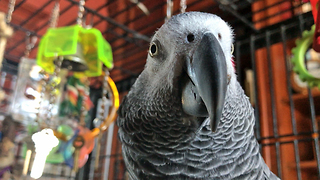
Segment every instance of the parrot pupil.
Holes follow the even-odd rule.
[[[150,49],[151,54],[153,55],[157,52],[157,48],[155,44],[153,44]]]

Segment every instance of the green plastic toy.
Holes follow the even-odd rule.
[[[299,77],[303,82],[307,82],[310,87],[312,87],[317,86],[320,90],[320,78],[315,77],[306,69],[304,59],[305,61],[305,55],[308,49],[309,49],[313,42],[313,38],[315,30],[315,25],[313,25],[310,31],[304,31],[301,39],[297,39],[296,42],[296,47],[292,49],[293,56],[292,60],[293,66],[294,64],[293,71],[296,72],[299,76]]]
[[[112,50],[110,45],[103,37],[101,33],[98,29],[92,28],[86,29],[79,25],[70,26],[57,28],[49,28],[46,34],[42,38],[39,44],[39,48],[37,56],[37,64],[49,73],[53,73],[55,68],[54,60],[59,56],[63,56],[75,54],[77,50],[77,44],[80,43],[83,49],[84,58],[88,66],[88,70],[82,73],[76,73],[78,77],[83,76],[91,77],[100,76],[102,72],[102,62],[107,68],[111,69],[113,67],[113,63]]]

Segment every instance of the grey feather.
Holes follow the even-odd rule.
[[[231,62],[227,62],[228,66],[228,73],[232,77],[227,88],[226,96],[221,120],[215,133],[211,131],[209,123],[210,119],[205,117],[195,117],[187,114],[182,110],[180,79],[183,64],[178,60],[193,49],[185,41],[185,36],[191,32],[197,36],[210,30],[211,26],[221,26],[229,32],[222,32],[222,40],[221,45],[226,55],[226,61],[230,61],[231,55],[229,48],[232,42],[232,32],[228,25],[215,15],[203,13],[193,12],[175,16],[159,29],[151,41],[159,41],[161,46],[158,58],[148,57],[146,68],[141,74],[120,106],[117,123],[119,127],[119,137],[122,143],[123,156],[130,178],[134,180],[159,179],[175,180],[180,179],[196,180],[231,179],[260,180],[264,179],[273,180],[278,179],[268,168],[259,152],[259,146],[254,136],[253,128],[254,124],[254,114],[250,103],[236,79]],[[217,24],[205,25],[206,20],[217,21]],[[197,38],[194,43],[196,46]]]

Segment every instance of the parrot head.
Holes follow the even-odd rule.
[[[212,14],[196,12],[190,12],[174,16],[157,31],[151,40],[148,54],[146,66],[141,75],[145,81],[146,96],[153,96],[161,91],[172,92],[178,92],[173,96],[180,96],[182,108],[185,114],[197,117],[209,117],[211,130],[215,132],[219,123],[224,105],[227,88],[233,86],[235,79],[235,75],[232,58],[232,52],[233,34],[232,30],[227,23],[217,16]]]

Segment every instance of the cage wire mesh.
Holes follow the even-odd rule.
[[[320,95],[319,90],[305,86],[295,77],[290,60],[292,56],[291,49],[296,46],[295,40],[300,37],[305,30],[309,30],[314,23],[309,2],[297,0],[280,0],[276,1],[250,0],[216,0],[213,5],[204,9],[194,9],[218,14],[234,28],[235,34],[235,50],[234,54],[238,79],[245,90],[255,108],[256,123],[255,134],[260,144],[263,157],[272,171],[283,179],[320,179],[320,156],[318,119],[319,121]],[[88,163],[75,175],[65,169],[63,164],[47,166],[48,170],[43,177],[49,179],[127,179],[125,168],[121,153],[121,144],[117,138],[117,128],[114,124],[104,133],[102,137],[98,169],[94,169],[95,149],[89,157]],[[54,5],[55,0],[50,0],[43,4],[21,22],[15,21],[9,24],[15,29],[15,34],[8,46],[5,53],[6,60],[13,62],[3,66],[0,84],[6,93],[10,94],[15,85],[16,72],[18,59],[22,56],[24,51],[16,47],[25,47],[25,38],[21,38],[27,32],[40,38],[50,22],[45,22],[34,30],[29,25],[46,7]],[[85,7],[85,14],[99,18],[93,24],[93,28],[103,22],[107,22],[113,25],[102,34],[111,34],[112,38],[107,41],[111,43],[124,38],[125,43],[138,44],[134,36],[140,35],[134,33],[144,31],[148,26],[137,28],[134,32],[122,27],[124,32],[120,33],[116,29],[122,25],[111,21],[123,12],[135,7],[131,4],[109,17],[101,14],[100,10],[107,7],[116,1],[108,1],[95,9]],[[134,82],[138,74],[117,65],[115,68],[131,75],[115,83],[124,96]],[[60,17],[76,6],[78,1],[66,0],[70,3],[60,10]],[[96,104],[101,95],[101,89],[91,89],[91,100]],[[165,1],[154,3],[149,12],[156,12],[166,7]],[[125,26],[139,21],[144,16],[140,15],[123,23]],[[187,2],[187,11],[201,2],[196,0]],[[156,16],[151,24],[162,23],[165,17],[164,13],[163,16]],[[6,114],[6,104],[10,103],[10,98],[6,101],[1,102],[1,113]],[[22,0],[16,3],[15,10],[20,11],[26,1]],[[20,144],[17,145],[16,161],[24,160],[19,153]],[[124,43],[119,43],[111,49],[116,50],[124,47]],[[137,47],[141,48],[145,51],[146,42],[139,42]],[[92,120],[96,113],[96,109],[92,109]],[[75,24],[75,18],[66,25]],[[138,52],[133,49],[128,54],[133,54]],[[86,125],[92,129],[93,123]],[[174,0],[174,4],[180,2],[178,0]],[[128,32],[133,36],[127,36]],[[147,35],[151,36],[153,31]]]
[[[296,87],[299,80],[294,78],[295,74],[292,70],[292,66],[290,60],[292,57],[291,50],[295,45],[295,39],[300,36],[304,30],[309,29],[313,23],[312,15],[309,13],[294,17],[286,21],[264,30],[260,33],[249,36],[249,38],[236,42],[236,57],[238,77],[245,87],[245,89],[255,107],[256,125],[255,132],[260,143],[263,156],[269,166],[277,175],[283,179],[317,179],[319,176],[319,150],[317,116],[316,114],[317,104],[317,89],[311,89],[304,85],[302,89]],[[250,62],[244,64],[243,59]]]

